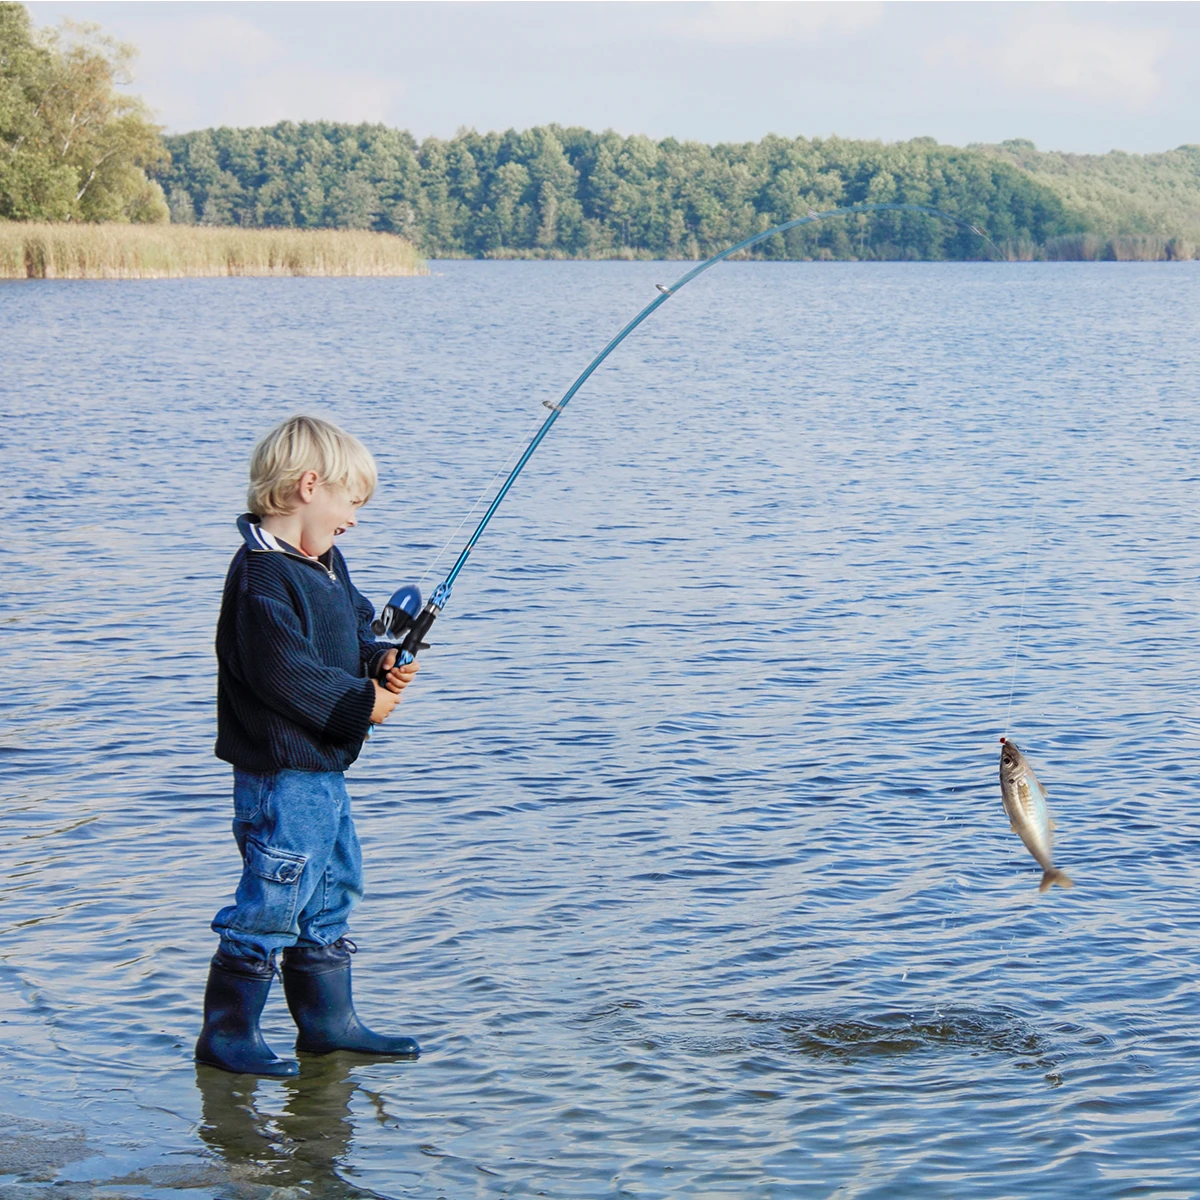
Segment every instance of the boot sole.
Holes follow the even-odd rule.
[[[369,1058],[377,1060],[415,1061],[421,1057],[420,1049],[411,1052],[381,1051],[366,1050],[342,1047],[322,1048],[314,1048],[297,1044],[295,1048],[297,1053],[312,1057],[323,1057],[337,1053],[349,1054],[361,1058]]]
[[[279,1078],[296,1077],[300,1072],[299,1063],[286,1060],[280,1060],[275,1064],[265,1064],[262,1068],[242,1069],[229,1066],[214,1060],[197,1056],[194,1060],[196,1064],[217,1069],[229,1074]],[[281,1067],[285,1069],[276,1069]]]

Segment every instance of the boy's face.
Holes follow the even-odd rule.
[[[318,482],[311,488],[309,500],[300,506],[301,526],[300,550],[311,556],[320,557],[332,547],[337,536],[356,525],[358,511],[365,501],[342,488]]]

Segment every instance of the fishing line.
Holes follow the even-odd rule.
[[[458,523],[432,561],[414,585],[418,587],[431,576],[438,563],[455,540],[462,529],[478,509],[485,498],[491,491],[497,479],[509,469],[522,448],[522,444],[518,443],[506,459],[494,472],[470,508]]]
[[[615,348],[655,311],[683,287],[716,264],[767,239],[830,217],[893,211],[934,216],[971,231],[990,246],[1002,260],[1006,256],[984,231],[969,221],[926,205],[899,203],[878,203],[846,206],[819,212],[810,209],[806,214],[751,235],[693,267],[671,285],[655,284],[659,293],[612,338],[579,375],[558,402],[542,401],[549,413],[521,453],[443,581],[439,583],[423,608],[419,588],[410,585],[397,589],[373,625],[375,633],[403,639],[396,662],[402,664],[412,662],[418,650],[425,647],[424,637],[450,598],[453,586],[474,548],[498,508],[531,457],[581,387]],[[479,499],[448,541],[449,545],[479,505]],[[485,495],[503,469],[502,465],[484,490]],[[444,546],[432,565],[446,552]]]
[[[1037,499],[1035,498],[1027,525],[1026,548],[1018,623],[1013,656],[1013,662],[1010,683],[1010,693],[1004,727],[1004,737],[1002,741],[1007,738],[1015,688],[1015,682],[1023,624],[1023,616],[1033,535],[1034,524],[1037,508]]]

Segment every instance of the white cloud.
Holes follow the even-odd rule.
[[[985,78],[1015,93],[1036,92],[1064,95],[1076,100],[1138,111],[1146,109],[1165,90],[1160,65],[1170,45],[1167,32],[1154,28],[1125,28],[1110,23],[1069,16],[1062,11],[1048,12],[1029,6],[1016,27],[995,31],[989,35],[949,36],[932,45],[925,56],[930,65],[942,68],[950,67],[972,78]]]
[[[717,44],[760,44],[778,41],[815,42],[831,37],[848,36],[880,24],[884,7],[881,3],[857,2],[767,2],[763,0],[715,0],[710,3],[668,6],[661,20],[660,29],[697,40]]]
[[[174,53],[180,65],[193,70],[212,71],[231,66],[254,68],[279,59],[285,50],[276,38],[248,20],[229,14],[219,14],[185,21],[171,31]]]
[[[319,47],[290,45],[283,36],[234,13],[218,11],[193,17],[186,8],[179,19],[148,22],[139,35],[143,54],[132,91],[146,95],[171,133],[216,124],[239,126],[269,125],[284,120],[323,120],[351,122],[386,122],[393,117],[395,103],[406,91],[400,78],[388,78],[368,69],[347,69],[343,63],[323,61]]]

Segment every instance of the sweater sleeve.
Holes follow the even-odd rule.
[[[238,662],[245,682],[264,703],[298,724],[333,742],[361,740],[367,732],[376,695],[372,682],[322,662],[303,631],[296,612],[290,605],[270,597],[245,593],[240,599],[237,626]]]
[[[389,651],[397,648],[392,642],[377,641],[370,626],[375,616],[375,609],[368,599],[359,592],[352,583],[346,569],[345,580],[357,618],[357,629],[360,652],[360,658],[366,677],[373,679],[377,677],[382,658]]]

